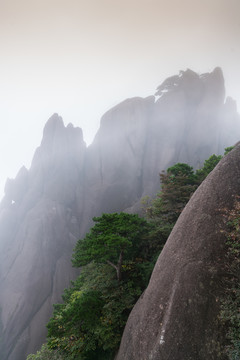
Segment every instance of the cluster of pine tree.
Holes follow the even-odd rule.
[[[78,241],[74,250],[72,262],[74,267],[81,267],[81,274],[63,294],[63,303],[54,305],[54,313],[47,326],[48,330],[48,341],[37,354],[28,355],[27,360],[113,360],[119,346],[122,333],[130,312],[139,297],[147,286],[152,271],[156,261],[177,219],[191,196],[200,184],[220,160],[221,156],[212,155],[204,164],[203,168],[195,172],[188,164],[178,163],[160,174],[161,190],[153,201],[145,201],[146,219],[134,214],[121,213],[106,214],[94,219],[95,224],[85,238]]]

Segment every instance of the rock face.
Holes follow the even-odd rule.
[[[2,204],[0,226],[0,295],[2,342],[1,359],[26,359],[26,353],[34,351],[44,340],[46,334],[45,325],[51,313],[51,304],[60,301],[63,290],[76,275],[70,264],[72,249],[79,235],[79,219],[82,215],[78,210],[78,205],[81,201],[82,191],[82,182],[81,177],[85,147],[80,129],[75,129],[70,125],[65,129],[62,119],[55,114],[45,126],[41,145],[36,151],[30,171],[22,168],[15,179],[6,183],[6,194]]]
[[[156,264],[148,287],[131,312],[124,332],[117,360],[162,360],[170,359],[175,360],[207,360],[225,359],[221,349],[221,333],[217,319],[219,311],[218,296],[220,292],[221,269],[224,259],[224,250],[225,236],[220,232],[224,228],[222,215],[220,209],[227,208],[232,209],[234,197],[240,193],[240,143],[236,148],[223,159],[198,189],[192,197],[179,218]]]
[[[156,95],[160,98],[156,100],[153,95],[144,99],[138,98],[129,99],[118,105],[106,113],[101,120],[101,125],[93,144],[89,147],[87,152],[88,162],[87,168],[88,184],[93,180],[102,191],[91,192],[90,197],[97,195],[92,201],[100,211],[117,211],[120,205],[124,210],[135,203],[132,211],[139,210],[139,200],[142,196],[155,194],[159,187],[159,172],[178,162],[187,162],[195,168],[202,166],[202,161],[206,159],[212,154],[222,154],[224,147],[234,145],[238,140],[240,118],[229,100],[224,104],[225,91],[222,70],[217,67],[211,74],[198,75],[189,69],[178,76],[166,80],[158,89]]]
[[[86,148],[81,129],[75,128],[70,124],[65,127],[61,118],[56,113],[49,119],[44,129],[42,143],[35,153],[30,170],[22,168],[15,179],[6,181],[5,196],[0,205],[0,354],[1,360],[25,360],[27,354],[36,351],[45,339],[46,333],[45,326],[52,312],[52,304],[60,301],[63,290],[76,275],[76,271],[72,269],[70,259],[75,242],[90,228],[92,216],[100,216],[102,212],[129,211],[140,211],[140,198],[146,195],[154,195],[159,188],[159,172],[177,162],[186,162],[196,168],[207,158],[214,153],[223,153],[225,147],[230,146],[237,142],[240,136],[240,121],[233,100],[229,99],[224,103],[225,92],[223,76],[220,69],[216,68],[212,73],[200,75],[188,70],[168,79],[158,88],[157,97],[127,99],[106,113],[101,120],[101,125],[92,145]]]

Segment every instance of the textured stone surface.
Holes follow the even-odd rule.
[[[218,305],[218,299],[222,265],[224,260],[223,252],[225,237],[221,232],[223,228],[223,218],[220,209],[232,207],[234,196],[239,195],[240,191],[240,143],[231,153],[224,158],[193,195],[177,222],[156,264],[148,287],[131,312],[124,332],[117,360],[169,360],[209,360],[224,359],[221,349],[221,332],[217,318],[219,310]]]
[[[25,360],[26,354],[37,350],[46,336],[45,326],[52,310],[52,303],[59,302],[63,290],[76,275],[71,266],[70,260],[74,243],[90,228],[92,216],[100,216],[102,212],[129,211],[140,211],[142,196],[155,194],[159,187],[159,172],[177,162],[187,162],[196,168],[207,158],[214,153],[223,153],[225,147],[233,144],[240,139],[240,121],[233,100],[229,99],[224,104],[224,82],[221,70],[217,68],[210,74],[198,75],[190,70],[168,79],[158,89],[158,99],[154,97],[127,99],[107,112],[102,118],[100,128],[91,146],[86,149],[81,129],[69,125],[65,126],[62,120],[56,113],[49,119],[44,129],[42,143],[36,151],[30,169],[22,168],[15,179],[6,181],[5,196],[0,205],[0,306],[1,310],[0,329],[0,360]]]

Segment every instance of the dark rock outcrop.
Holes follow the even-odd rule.
[[[169,79],[158,88],[157,99],[153,97],[128,99],[107,112],[102,118],[100,128],[91,146],[86,149],[81,129],[75,128],[70,124],[66,127],[60,117],[56,114],[49,119],[44,129],[42,143],[35,153],[30,170],[22,167],[15,180],[7,180],[5,194],[0,206],[0,354],[1,360],[24,360],[29,352],[35,352],[44,340],[46,333],[45,327],[52,310],[52,303],[59,302],[63,290],[76,275],[71,266],[70,260],[74,243],[90,228],[92,216],[99,216],[102,212],[129,211],[140,211],[140,199],[146,195],[154,195],[159,188],[159,172],[177,162],[186,162],[196,168],[207,158],[214,153],[223,153],[224,147],[232,145],[240,138],[240,120],[233,102],[230,98],[224,103],[225,92],[222,71],[218,68],[209,74],[199,75],[190,70],[182,72],[177,76]]]
[[[131,312],[124,332],[117,360],[169,360],[210,360],[225,359],[221,347],[221,331],[218,320],[219,308],[219,295],[221,291],[221,272],[224,262],[224,251],[225,237],[221,230],[224,229],[223,215],[220,210],[226,208],[232,209],[234,199],[240,192],[240,143],[234,150],[225,157],[207,178],[194,194],[179,218],[156,264],[148,287]]]

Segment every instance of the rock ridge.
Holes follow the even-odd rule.
[[[124,211],[141,213],[141,198],[147,195],[151,197],[159,190],[159,172],[178,162],[185,162],[197,169],[212,153],[222,154],[225,147],[235,144],[240,138],[240,119],[232,100],[225,100],[224,80],[220,69],[215,69],[212,73],[199,75],[190,70],[183,71],[179,74],[166,80],[158,89],[157,97],[151,96],[144,98],[137,97],[125,100],[103,115],[100,127],[92,144],[86,148],[81,129],[69,124],[65,126],[61,117],[55,113],[44,126],[42,142],[35,152],[30,169],[22,168],[14,180],[8,180],[5,189],[5,196],[0,205],[0,307],[2,311],[0,318],[0,356],[2,360],[25,360],[28,353],[36,352],[46,337],[45,325],[51,315],[53,303],[60,302],[63,290],[77,274],[71,265],[72,250],[77,240],[83,236],[92,224],[91,219],[105,212],[115,212]]]

